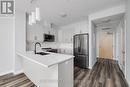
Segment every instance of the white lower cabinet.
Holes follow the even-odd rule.
[[[73,84],[74,77],[73,76],[73,59],[68,60],[64,62],[60,63],[57,64],[49,67],[44,67],[39,64],[33,62],[29,60],[23,58],[23,66],[24,72],[29,79],[38,87],[74,87]]]
[[[74,66],[73,59],[72,59],[70,60],[69,60],[65,62],[59,64],[58,67],[58,74],[59,72],[58,76],[58,80],[59,82],[58,87],[74,87],[73,82],[74,84],[74,76],[73,78],[74,74],[73,69],[74,71],[73,66],[74,68],[73,64]]]

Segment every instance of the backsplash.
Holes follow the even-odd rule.
[[[47,48],[60,49],[68,49],[73,50],[73,44],[69,43],[63,43],[51,42],[47,42],[43,43],[45,42],[40,42],[42,46],[42,48]],[[27,42],[27,51],[33,51],[34,49],[35,42]]]
[[[64,43],[50,42],[44,42],[46,43],[41,42],[42,46],[42,48],[47,48],[58,49],[59,54],[60,53],[67,54],[73,54],[73,44],[71,43]],[[27,42],[27,51],[33,51],[34,49],[35,42]]]

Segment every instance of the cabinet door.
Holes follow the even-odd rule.
[[[55,34],[55,29],[54,28],[50,28],[48,31],[48,33],[49,33],[53,35]]]
[[[45,27],[43,30],[43,33],[47,34],[48,32],[48,28]]]
[[[84,23],[78,24],[75,26],[75,34],[77,34],[88,33],[88,23],[86,22],[82,22]]]
[[[64,29],[63,29],[62,33],[63,37],[62,39],[63,43],[67,43],[68,39],[68,32],[67,34],[68,31]]]
[[[59,42],[66,43],[72,43],[73,42],[73,38],[74,32],[75,31],[74,28],[69,28],[65,29],[59,30],[58,35],[59,39],[58,37],[59,41]]]
[[[68,43],[72,43],[73,41],[74,29],[72,28],[70,28],[66,30],[65,33],[65,42]]]
[[[52,34],[52,29],[50,28],[47,29],[47,34]]]
[[[53,29],[53,35],[55,35],[55,42],[59,41],[58,40],[58,33],[57,29]]]
[[[62,43],[63,39],[62,30],[59,30],[58,33],[58,42]]]
[[[60,35],[61,39],[61,42],[64,43],[68,43],[69,33],[68,35],[68,30],[64,29],[61,31],[61,37]]]
[[[80,25],[78,23],[75,27],[75,34],[80,34],[82,32],[81,29]]]
[[[69,33],[68,37],[69,35],[69,40],[68,41],[69,43],[73,43],[74,30],[73,28],[71,29],[70,29]]]

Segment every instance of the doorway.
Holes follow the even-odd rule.
[[[112,59],[113,59],[113,32],[100,31],[102,32],[100,32],[99,41],[99,58]]]

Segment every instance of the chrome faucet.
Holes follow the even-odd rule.
[[[41,48],[41,44],[38,42],[35,43],[35,48],[34,53],[37,54],[36,47],[38,43]]]

